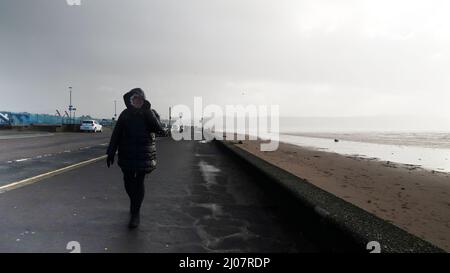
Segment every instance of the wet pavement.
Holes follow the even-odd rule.
[[[275,199],[259,186],[260,181],[217,147],[215,143],[201,143],[197,141],[174,141],[168,138],[160,138],[157,143],[158,155],[158,168],[146,178],[146,197],[142,208],[141,227],[131,231],[127,228],[129,203],[123,186],[121,170],[115,165],[109,170],[103,160],[29,185],[0,194],[0,252],[70,252],[65,248],[69,242],[76,241],[81,245],[81,252],[316,252],[317,248],[302,236],[301,231],[279,212],[287,208],[279,208]]]

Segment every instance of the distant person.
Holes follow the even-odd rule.
[[[135,228],[139,226],[140,220],[140,209],[144,198],[145,190],[144,183],[146,176],[156,168],[156,133],[163,131],[158,113],[151,108],[151,104],[146,98],[143,90],[139,88],[134,88],[123,96],[125,104],[127,108],[120,114],[112,134],[109,146],[107,150],[107,164],[108,168],[113,164],[116,151],[118,150],[118,164],[122,171],[126,191],[130,199],[130,215],[129,228]]]

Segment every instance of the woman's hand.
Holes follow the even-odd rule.
[[[110,166],[114,164],[114,159],[115,155],[114,154],[110,155],[112,154],[108,154],[107,159],[107,167],[110,168]]]

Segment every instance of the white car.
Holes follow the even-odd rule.
[[[81,125],[80,128],[81,131],[90,131],[95,133],[96,132],[102,132],[102,125],[101,125],[95,120],[84,120]]]

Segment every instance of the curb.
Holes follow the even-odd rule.
[[[309,231],[307,235],[315,238],[325,251],[346,251],[367,252],[371,249],[369,245],[379,244],[381,253],[445,253],[445,251],[418,237],[338,197],[315,186],[304,179],[298,177],[226,141],[214,140],[217,145],[234,156],[256,172],[257,174],[267,178],[270,190],[277,190],[281,192],[281,199],[292,199],[302,217],[299,221],[308,227]],[[300,218],[292,215],[295,210],[291,209],[286,213],[291,217]]]

